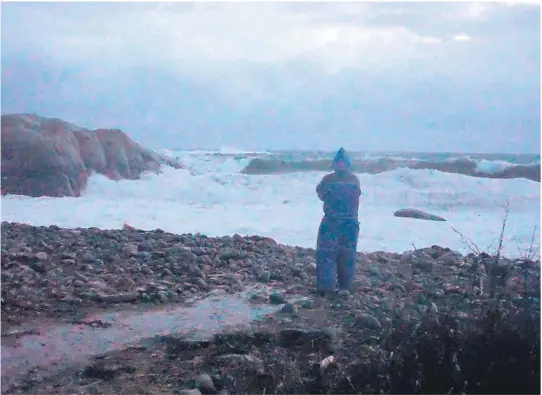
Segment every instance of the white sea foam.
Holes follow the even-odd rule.
[[[120,228],[125,223],[147,230],[158,228],[177,233],[199,232],[212,236],[239,234],[255,234],[272,237],[281,243],[311,247],[315,246],[317,231],[322,212],[321,203],[316,196],[314,188],[324,173],[312,172],[257,176],[241,174],[240,170],[251,160],[207,153],[186,151],[174,153],[196,172],[194,177],[188,171],[166,168],[162,175],[145,175],[141,180],[115,182],[98,175],[92,177],[84,196],[79,198],[33,198],[18,196],[2,197],[2,220],[23,222],[38,225],[57,225],[67,227],[81,227]],[[540,225],[540,183],[522,179],[507,180],[476,178],[431,170],[396,169],[392,171],[374,175],[360,174],[362,193],[360,208],[360,226],[359,251],[381,250],[401,252],[413,248],[437,244],[466,252],[466,248],[460,237],[452,230],[452,226],[473,240],[482,248],[496,245],[504,212],[503,206],[508,198],[511,203],[504,248],[507,255],[518,255],[518,245],[524,249],[529,247],[533,227]],[[447,218],[450,222],[433,222],[393,217],[393,211],[407,207],[418,208]]]
[[[477,171],[490,174],[501,172],[507,168],[515,166],[510,163],[505,161],[491,160],[486,160],[482,159],[477,161]]]

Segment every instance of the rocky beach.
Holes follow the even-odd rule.
[[[2,4],[2,113],[0,117],[1,295],[1,394],[225,395],[252,394],[541,394],[540,335],[541,154],[540,149],[540,6],[534,2],[463,2],[439,4],[327,2],[300,4],[251,3],[71,2],[64,4],[21,2]],[[337,291],[328,269],[337,262]]]
[[[109,345],[104,356],[90,350],[87,360],[59,364],[57,371],[38,374],[35,369],[9,378],[9,360],[2,358],[2,381],[4,393],[223,393],[414,393],[418,392],[483,393],[506,389],[512,393],[529,393],[539,386],[539,334],[540,262],[529,257],[511,260],[482,253],[461,254],[436,245],[399,254],[382,252],[358,253],[357,277],[353,293],[328,300],[314,296],[315,250],[283,245],[269,238],[237,235],[214,238],[199,234],[172,234],[161,230],[141,231],[127,225],[120,230],[48,227],[2,222],[2,348],[16,355],[19,342],[43,335],[51,325],[85,326],[96,332],[114,329],[116,323],[107,319],[106,312],[132,312],[144,315],[170,308],[187,309],[196,306],[192,320],[183,323],[185,331],[168,328],[143,330],[134,345]],[[223,302],[227,316],[201,340],[188,336],[208,319],[197,313],[198,303],[211,297]],[[507,370],[509,384],[496,380]],[[261,315],[255,320],[251,308],[261,308]]]

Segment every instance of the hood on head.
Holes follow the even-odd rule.
[[[349,157],[344,148],[341,147],[337,152],[334,158],[333,159],[332,165],[334,170],[350,170],[351,166],[351,162]]]

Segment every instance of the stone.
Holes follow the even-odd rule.
[[[105,303],[128,303],[136,301],[139,299],[139,293],[135,292],[137,293],[122,293],[111,295],[100,295],[99,300]]]
[[[407,251],[402,254],[400,259],[399,262],[400,265],[411,265],[416,262],[416,261],[413,254],[411,252]]]
[[[317,269],[317,266],[315,262],[310,262],[305,266],[305,270],[310,274],[315,274]]]
[[[136,255],[138,252],[138,247],[136,244],[130,243],[125,245],[123,250],[125,255],[130,257]]]
[[[421,271],[425,273],[432,273],[435,267],[435,263],[431,260],[427,259],[422,259],[415,261],[412,265],[412,269],[416,269]]]
[[[286,302],[285,296],[279,293],[273,293],[269,296],[269,300],[271,304],[282,304]]]
[[[65,260],[75,260],[76,256],[77,255],[73,252],[67,252],[65,251],[60,254],[60,257]]]
[[[29,267],[37,273],[40,274],[44,274],[47,272],[47,268],[43,261],[39,261],[35,262],[31,262],[29,263]]]
[[[166,303],[168,299],[168,293],[164,291],[158,291],[156,295],[158,300],[162,303]]]
[[[82,254],[80,258],[81,261],[87,263],[91,263],[96,261],[96,259],[95,255],[87,251]]]
[[[314,301],[308,299],[304,299],[297,302],[295,303],[301,308],[306,309],[310,309],[314,307]]]
[[[403,284],[392,284],[389,286],[389,290],[401,293],[405,293],[407,292],[405,286],[401,285]]]
[[[279,344],[284,347],[307,346],[313,349],[321,348],[325,350],[330,351],[334,349],[338,341],[338,336],[337,331],[333,328],[327,328],[323,330],[310,330],[298,328],[288,328],[280,331],[278,336]]]
[[[183,389],[176,392],[179,395],[202,395],[201,391],[198,389]]]
[[[100,129],[93,131],[56,119],[43,117],[33,114],[10,114],[1,116],[2,140],[1,138],[2,195],[13,194],[32,196],[50,196],[54,197],[71,196],[76,197],[81,195],[87,184],[90,175],[95,172],[116,180],[123,179],[137,179],[146,171],[159,172],[162,165],[167,165],[176,168],[184,168],[179,162],[141,146],[132,140],[120,130],[112,129]]]
[[[48,254],[44,252],[40,252],[36,253],[36,258],[40,261],[44,261],[48,260]]]
[[[144,274],[149,275],[153,275],[154,273],[154,271],[147,266],[142,266],[141,268],[141,272]]]
[[[460,294],[460,295],[468,293],[466,291],[466,290],[458,286],[453,285],[449,285],[444,288],[444,293],[448,295],[451,294]]]
[[[394,212],[394,217],[407,218],[420,219],[424,220],[439,221],[446,221],[446,219],[442,217],[432,214],[430,214],[420,210],[411,208],[407,208],[405,209],[401,209]]]
[[[272,274],[268,271],[263,271],[258,277],[258,281],[266,283],[269,282],[271,275]]]
[[[281,312],[283,313],[292,314],[297,314],[299,311],[298,307],[295,305],[291,303],[287,303],[281,308]]]
[[[415,282],[411,280],[406,280],[404,284],[404,288],[405,288],[407,292],[412,292],[418,289],[419,287]]]
[[[446,254],[439,257],[438,262],[444,265],[449,266],[459,266],[460,260],[455,254],[451,253]]]
[[[105,380],[109,380],[123,373],[134,373],[136,369],[133,367],[105,360],[100,360],[95,362],[91,365],[86,368],[83,372],[83,377],[101,379]]]
[[[195,285],[201,290],[207,290],[211,288],[209,286],[202,278],[196,277],[192,278],[190,278],[189,277],[188,282]]]
[[[200,390],[202,394],[212,394],[216,392],[216,389],[212,379],[211,376],[205,373],[202,373],[197,376],[194,380],[194,385],[196,389]]]
[[[259,303],[264,303],[267,301],[267,297],[263,295],[258,294],[254,294],[250,296],[250,300],[251,302],[256,304]]]
[[[89,280],[89,278],[78,272],[75,272],[75,273],[74,277],[78,280],[83,281],[81,282],[87,283]]]
[[[227,354],[223,355],[219,355],[216,359],[221,365],[226,367],[232,371],[245,371],[249,373],[263,374],[265,371],[265,367],[264,362],[260,359],[251,354]]]
[[[219,255],[220,260],[225,260],[227,261],[231,259],[235,259],[234,260],[243,258],[246,255],[240,251],[236,249],[228,249],[224,251]]]
[[[367,328],[373,330],[378,330],[382,329],[382,325],[381,324],[375,317],[369,314],[361,314],[356,318],[355,322],[355,326],[361,329],[362,328]]]

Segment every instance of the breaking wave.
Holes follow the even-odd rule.
[[[353,172],[360,173],[376,174],[394,170],[398,168],[406,168],[416,170],[434,170],[446,173],[452,173],[484,178],[493,178],[504,179],[523,178],[539,182],[541,172],[540,163],[524,164],[515,164],[503,161],[475,160],[468,157],[453,158],[442,161],[431,161],[415,159],[392,158],[356,159],[352,160]],[[275,174],[302,172],[329,171],[331,167],[331,159],[311,159],[292,161],[270,158],[257,157],[250,160],[247,166],[242,169],[241,173],[254,175]]]

